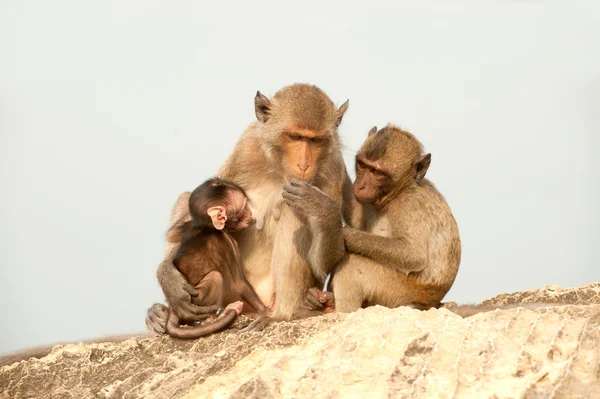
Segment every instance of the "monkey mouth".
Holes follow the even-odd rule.
[[[375,203],[377,199],[376,197],[364,196],[354,194],[355,197],[358,202],[362,204],[366,204]]]
[[[375,192],[368,192],[366,193],[354,187],[353,192],[354,196],[357,201],[362,204],[366,204],[375,203],[377,199],[377,193]]]

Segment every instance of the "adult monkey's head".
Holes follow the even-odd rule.
[[[276,93],[271,100],[258,91],[255,97],[255,109],[257,120],[263,124],[263,133],[261,145],[268,158],[272,160],[275,165],[283,165],[287,179],[294,177],[306,181],[312,181],[322,170],[327,169],[331,154],[339,152],[341,145],[337,130],[348,107],[348,100],[338,108],[323,91],[314,85],[302,84],[294,84],[283,88]]]
[[[423,146],[413,135],[395,126],[389,124],[379,131],[374,126],[370,131],[366,140],[356,156],[356,179],[353,186],[353,191],[356,199],[363,204],[371,203],[378,207],[383,207],[393,197],[412,184],[418,184],[425,176],[431,161],[431,154],[423,154]]]

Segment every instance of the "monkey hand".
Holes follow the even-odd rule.
[[[259,332],[264,330],[273,320],[271,317],[262,315],[264,316],[259,317],[252,322],[247,326],[240,331],[242,332]]]
[[[156,303],[148,310],[147,315],[145,322],[146,325],[149,330],[159,334],[163,334],[166,333],[166,328],[169,312],[168,308],[162,304]]]
[[[305,307],[308,310],[321,310],[325,313],[331,313],[335,311],[335,302],[334,297],[332,292],[324,292],[315,287],[311,287],[308,291],[304,301]]]
[[[335,218],[341,222],[342,218],[340,208],[336,202],[316,187],[296,178],[292,178],[289,184],[284,185],[282,195],[286,204],[294,208],[306,216],[313,220],[329,224],[332,219],[329,218]]]
[[[157,276],[167,302],[173,312],[183,321],[190,322],[206,319],[208,313],[211,313],[217,310],[218,306],[199,306],[192,303],[192,298],[198,296],[198,292],[194,286],[190,285],[181,273],[169,262],[165,261],[158,269]]]

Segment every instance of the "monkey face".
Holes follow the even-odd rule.
[[[284,88],[275,94],[272,101],[257,91],[255,98],[255,111],[257,120],[263,124],[261,139],[271,154],[277,154],[277,161],[282,160],[282,170],[288,179],[294,177],[309,183],[319,171],[320,166],[327,160],[327,156],[333,152],[339,150],[340,145],[337,130],[348,107],[348,100],[337,109],[333,103],[322,90],[313,85],[301,84],[295,84]]]
[[[356,159],[356,179],[353,185],[353,193],[358,202],[363,204],[372,203],[378,204],[376,203],[389,192],[389,186],[392,181],[391,177],[388,172],[383,169],[380,165],[370,162],[358,155]]]
[[[248,205],[248,198],[241,192],[237,191],[232,194],[231,203],[228,208],[228,219],[226,225],[227,231],[239,231],[248,227],[252,219],[252,213]]]
[[[308,129],[286,129],[281,136],[281,142],[283,150],[283,158],[285,168],[289,175],[304,181],[309,181],[316,174],[318,161],[329,142],[328,136]]]

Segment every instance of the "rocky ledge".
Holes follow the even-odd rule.
[[[0,398],[339,398],[352,397],[375,398],[390,397],[397,398],[600,398],[600,282],[581,287],[564,289],[553,286],[511,294],[503,294],[481,303],[487,305],[538,303],[554,303],[547,307],[517,307],[483,313],[464,319],[443,308],[421,311],[405,308],[390,309],[376,306],[345,315],[333,314],[299,321],[274,324],[261,333],[240,333],[238,329],[248,321],[242,317],[232,329],[195,341],[178,341],[163,336],[141,339],[131,339],[117,344],[103,343],[58,346],[45,358],[18,362],[0,369]]]

